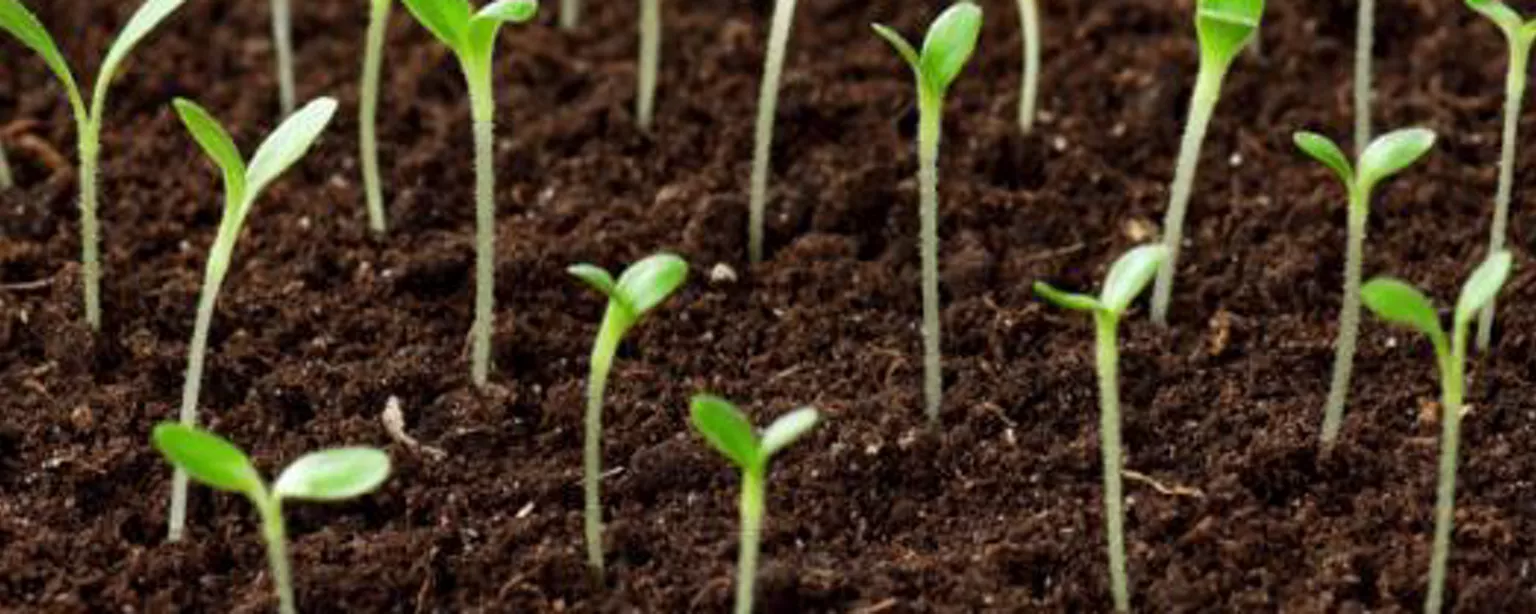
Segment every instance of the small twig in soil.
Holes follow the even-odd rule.
[[[27,282],[21,282],[6,284],[0,284],[0,290],[22,292],[43,289],[51,286],[54,282],[54,278],[51,277]]]
[[[25,152],[48,168],[53,175],[70,174],[73,170],[73,166],[66,157],[59,152],[52,144],[33,134],[22,134],[14,138],[15,149]]]
[[[867,607],[856,610],[852,614],[879,614],[893,609],[899,602],[894,598],[887,599]]]
[[[381,420],[386,431],[396,442],[400,443],[418,455],[424,456],[433,461],[440,461],[447,457],[447,452],[439,448],[422,444],[405,431],[405,423],[399,398],[391,395],[387,400],[385,409],[381,415]]]
[[[1129,480],[1147,485],[1160,494],[1168,496],[1188,497],[1200,499],[1204,499],[1205,495],[1200,489],[1179,485],[1168,486],[1145,474],[1129,469],[1122,469],[1123,476]]]

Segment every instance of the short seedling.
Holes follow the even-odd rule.
[[[1375,0],[1358,0],[1357,32],[1353,90],[1356,119],[1354,143],[1355,154],[1357,158],[1361,157],[1372,137],[1372,113],[1371,109],[1372,87],[1372,64]]]
[[[640,0],[639,41],[639,62],[636,109],[637,121],[641,130],[649,131],[653,124],[660,56],[661,34],[660,0]]]
[[[758,437],[746,416],[728,401],[709,395],[694,396],[691,405],[691,420],[694,427],[715,449],[742,470],[742,488],[739,505],[741,524],[735,614],[751,614],[755,580],[766,497],[766,480],[768,465],[773,456],[814,428],[820,420],[819,412],[811,408],[801,408],[779,418]]]
[[[755,146],[750,187],[749,254],[750,261],[755,264],[761,262],[763,257],[763,230],[776,110],[784,59],[796,6],[796,0],[778,0],[775,5],[758,105],[758,113],[755,128]]]
[[[376,137],[377,109],[379,98],[379,85],[384,44],[393,0],[370,0],[370,21],[367,32],[362,87],[360,94],[359,119],[360,153],[370,227],[376,233],[382,235],[387,231],[387,223],[384,207]]]
[[[283,116],[287,116],[292,113],[296,103],[295,84],[293,61],[291,14],[289,0],[271,0],[273,38],[278,76],[280,109]]]
[[[34,15],[16,0],[0,0],[0,27],[38,54],[63,85],[75,119],[78,139],[82,258],[82,278],[86,319],[92,330],[100,330],[101,317],[99,294],[100,280],[97,176],[101,125],[107,92],[120,66],[132,49],[159,24],[183,4],[185,0],[148,0],[136,11],[110,48],[98,72],[88,108],[68,64],[51,36]]]
[[[417,20],[456,55],[468,86],[474,135],[476,179],[476,286],[475,317],[472,329],[471,370],[473,384],[484,388],[489,377],[492,332],[494,321],[495,219],[494,129],[495,103],[492,75],[496,36],[504,23],[523,23],[535,17],[538,6],[535,0],[498,0],[474,12],[468,0],[404,0],[405,5]]]
[[[390,474],[390,461],[385,453],[377,449],[362,447],[336,448],[308,454],[289,465],[269,488],[243,452],[222,437],[180,424],[162,423],[153,430],[152,444],[181,473],[189,474],[201,483],[218,490],[243,494],[254,505],[261,519],[262,531],[282,614],[293,614],[296,610],[290,565],[287,554],[286,532],[282,511],[283,500],[330,502],[355,498],[376,490]]]
[[[1512,9],[1498,0],[1467,0],[1468,6],[1491,20],[1502,31],[1509,48],[1501,159],[1493,222],[1490,231],[1490,254],[1503,250],[1506,242],[1509,211],[1512,195],[1519,119],[1522,111],[1531,51],[1536,37],[1536,20],[1528,22]],[[1485,352],[1490,348],[1497,301],[1490,301],[1480,316],[1476,347]]]
[[[1200,49],[1200,67],[1189,107],[1189,112],[1172,186],[1169,205],[1163,225],[1163,243],[1169,252],[1160,269],[1153,295],[1152,318],[1155,323],[1165,326],[1177,266],[1184,222],[1203,142],[1227,72],[1243,48],[1254,39],[1260,25],[1265,4],[1263,0],[1198,0],[1195,20]]]
[[[1127,579],[1122,482],[1121,424],[1118,383],[1118,328],[1121,318],[1136,296],[1143,292],[1167,254],[1166,246],[1152,245],[1135,248],[1124,255],[1112,265],[1099,298],[1063,292],[1043,282],[1033,285],[1037,294],[1058,307],[1092,313],[1096,326],[1097,360],[1101,414],[1100,429],[1103,470],[1105,518],[1113,602],[1117,612],[1129,612],[1129,592]]]
[[[687,278],[688,266],[684,260],[672,254],[658,254],[647,258],[629,267],[616,282],[605,269],[584,263],[569,268],[570,273],[608,297],[608,306],[591,354],[588,385],[584,457],[585,467],[585,531],[589,567],[595,578],[601,579],[604,569],[602,545],[602,520],[600,504],[602,410],[604,392],[614,356],[624,336],[647,313],[659,305],[675,292]]]
[[[1336,173],[1342,181],[1348,195],[1348,228],[1343,305],[1341,311],[1333,374],[1324,412],[1321,441],[1325,448],[1331,447],[1338,436],[1348,395],[1360,318],[1360,302],[1359,293],[1362,276],[1363,251],[1372,192],[1380,182],[1413,164],[1433,147],[1437,135],[1426,129],[1408,129],[1386,134],[1372,143],[1359,158],[1360,166],[1357,171],[1335,143],[1323,136],[1308,131],[1294,134],[1294,141],[1299,148]]]
[[[304,156],[332,118],[337,108],[336,100],[321,98],[310,103],[282,123],[263,143],[247,166],[228,132],[205,110],[191,101],[179,98],[174,101],[175,109],[193,138],[222,172],[225,194],[223,214],[206,266],[191,344],[179,418],[182,424],[191,427],[197,424],[198,402],[211,319],[243,225],[256,199],[269,184]],[[169,541],[178,541],[183,533],[186,512],[187,474],[179,470],[174,478],[169,524]]]
[[[1506,250],[1494,254],[1480,265],[1462,288],[1455,310],[1453,334],[1448,340],[1432,302],[1416,288],[1399,280],[1384,278],[1373,279],[1362,290],[1366,306],[1384,320],[1415,330],[1427,336],[1433,345],[1441,379],[1442,430],[1432,555],[1428,589],[1424,610],[1428,614],[1438,614],[1442,607],[1454,512],[1457,464],[1469,328],[1478,311],[1491,302],[1502,288],[1512,268],[1512,256]]]
[[[942,400],[941,340],[938,273],[938,179],[937,162],[941,136],[944,99],[950,87],[974,52],[982,23],[982,10],[972,2],[962,1],[946,9],[930,26],[920,54],[896,32],[882,25],[873,25],[875,32],[885,39],[911,67],[916,79],[919,111],[918,144],[919,164],[922,277],[924,358],[926,415],[933,426],[938,424]]]
[[[1037,0],[1018,0],[1020,14],[1024,64],[1021,80],[1021,94],[1018,120],[1022,131],[1026,134],[1032,132],[1036,116],[1040,62],[1040,20]]]

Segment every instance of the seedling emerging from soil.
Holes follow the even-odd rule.
[[[1066,293],[1042,282],[1035,282],[1034,289],[1041,297],[1062,308],[1092,313],[1096,324],[1097,364],[1100,392],[1101,417],[1100,428],[1103,470],[1105,517],[1113,601],[1117,612],[1129,612],[1129,593],[1127,581],[1122,482],[1121,424],[1118,385],[1118,325],[1124,313],[1136,296],[1143,292],[1168,254],[1165,245],[1135,247],[1112,265],[1100,297]]]
[[[291,12],[288,0],[271,0],[273,37],[278,75],[281,111],[284,117],[292,113],[296,103],[292,41]]]
[[[750,614],[752,605],[761,529],[765,506],[765,488],[768,463],[775,454],[814,428],[820,420],[820,414],[813,408],[801,408],[779,418],[758,437],[746,416],[727,400],[708,395],[697,395],[691,401],[691,420],[693,425],[710,444],[742,471],[742,488],[739,507],[741,523],[735,614]]]
[[[1199,0],[1197,5],[1196,26],[1200,49],[1200,67],[1189,107],[1189,113],[1174,177],[1169,205],[1163,225],[1163,243],[1169,252],[1159,271],[1153,297],[1152,318],[1155,323],[1165,326],[1182,238],[1182,228],[1188,205],[1202,145],[1227,72],[1241,51],[1255,36],[1258,31],[1264,9],[1264,0]]]
[[[475,12],[467,0],[403,0],[416,19],[457,56],[468,85],[475,145],[477,236],[475,320],[472,329],[471,371],[474,384],[481,388],[488,382],[494,312],[495,213],[494,190],[494,125],[495,101],[492,80],[492,68],[496,36],[503,23],[524,23],[535,16],[538,6],[535,0],[497,0]]]
[[[687,278],[688,266],[684,260],[672,254],[658,254],[647,258],[629,267],[616,282],[605,269],[588,264],[570,266],[570,273],[608,297],[609,303],[591,354],[588,387],[584,457],[585,465],[585,531],[589,566],[595,578],[601,579],[604,569],[602,546],[602,520],[600,504],[602,410],[604,392],[614,356],[624,336],[648,312],[663,302],[679,288]]]
[[[941,136],[944,99],[950,87],[974,52],[982,23],[982,10],[972,2],[962,1],[946,9],[930,26],[920,54],[899,34],[883,25],[873,24],[874,31],[885,39],[911,67],[916,78],[919,108],[918,148],[919,161],[922,275],[924,356],[926,413],[930,422],[937,426],[942,402],[942,378],[938,270],[938,213],[937,162]]]
[[[121,64],[136,45],[160,23],[183,4],[185,0],[148,0],[136,11],[110,48],[98,72],[88,108],[69,66],[52,37],[32,13],[16,0],[0,0],[0,27],[38,54],[63,85],[75,118],[78,139],[82,258],[82,282],[87,322],[93,330],[99,330],[101,320],[99,294],[100,276],[96,177],[99,157],[101,124],[107,92]]]
[[[1024,63],[1022,75],[1021,94],[1018,120],[1022,131],[1027,134],[1032,132],[1035,120],[1038,94],[1038,81],[1040,69],[1040,20],[1037,0],[1019,0]]]
[[[1427,336],[1433,344],[1441,378],[1442,432],[1433,545],[1428,592],[1424,610],[1427,614],[1438,614],[1442,606],[1454,511],[1457,464],[1469,328],[1478,311],[1493,301],[1507,279],[1512,267],[1512,256],[1506,250],[1496,253],[1480,265],[1463,287],[1456,306],[1452,336],[1448,340],[1431,301],[1417,289],[1399,280],[1384,278],[1374,279],[1363,288],[1364,303],[1383,320],[1418,331]]]
[[[649,131],[653,123],[655,98],[657,86],[657,76],[660,58],[661,34],[660,0],[640,0],[640,37],[638,86],[636,108],[638,126],[644,131]]]
[[[1468,6],[1494,22],[1504,34],[1509,50],[1500,170],[1493,221],[1490,233],[1490,255],[1504,249],[1513,184],[1519,119],[1522,109],[1532,45],[1536,38],[1536,21],[1527,22],[1511,8],[1497,0],[1467,0]],[[1476,347],[1483,351],[1489,350],[1495,314],[1496,301],[1490,301],[1480,316]]]
[[[1436,137],[1433,132],[1423,129],[1409,129],[1389,133],[1371,143],[1360,157],[1360,169],[1354,169],[1339,147],[1326,137],[1311,132],[1299,132],[1294,135],[1294,141],[1300,149],[1335,172],[1343,183],[1348,195],[1348,237],[1343,305],[1341,312],[1333,375],[1325,407],[1321,438],[1324,448],[1331,447],[1338,435],[1348,395],[1360,319],[1360,287],[1362,276],[1363,250],[1372,191],[1378,183],[1410,166],[1433,147]]]
[[[763,228],[767,195],[767,188],[776,111],[784,58],[795,11],[796,0],[778,0],[775,5],[769,40],[763,79],[758,104],[758,114],[755,126],[755,146],[750,189],[749,256],[752,263],[760,263],[763,256]]]
[[[1371,99],[1372,95],[1372,60],[1375,0],[1358,0],[1357,34],[1354,85],[1354,102],[1356,113],[1356,122],[1354,144],[1356,158],[1361,157],[1371,139],[1372,127]]]
[[[384,44],[393,0],[371,0],[370,23],[367,30],[362,89],[360,94],[359,127],[361,150],[361,158],[370,227],[376,233],[382,235],[387,231],[376,139],[377,108],[379,97],[379,84]]]
[[[262,530],[282,614],[296,613],[291,571],[286,549],[286,530],[282,515],[284,499],[329,502],[354,498],[374,491],[390,474],[390,460],[383,451],[364,447],[336,448],[308,454],[289,465],[269,488],[243,452],[222,437],[180,424],[162,423],[153,430],[153,446],[181,473],[189,474],[202,483],[218,490],[240,493],[250,500],[261,518]]]
[[[191,101],[176,98],[174,105],[185,126],[206,154],[222,171],[225,194],[223,215],[207,262],[191,345],[180,411],[180,422],[190,428],[197,424],[197,408],[211,319],[242,228],[255,200],[269,184],[304,156],[334,115],[338,104],[331,98],[320,98],[310,103],[282,123],[259,148],[247,166],[227,131],[206,111]],[[187,474],[179,469],[174,478],[169,524],[169,541],[178,541],[183,533],[186,512]]]

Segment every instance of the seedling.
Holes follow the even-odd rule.
[[[916,79],[919,109],[918,137],[922,274],[924,355],[926,413],[931,424],[937,426],[942,402],[942,378],[938,272],[938,179],[937,162],[941,136],[944,99],[950,87],[974,52],[982,23],[982,9],[968,0],[951,5],[930,26],[920,54],[900,35],[886,26],[873,24],[874,31],[890,44],[912,69]]]
[[[1104,490],[1105,518],[1113,602],[1117,612],[1129,612],[1129,595],[1126,566],[1122,477],[1121,425],[1118,384],[1118,325],[1125,311],[1150,282],[1167,254],[1166,246],[1153,245],[1136,248],[1125,254],[1112,265],[1099,298],[1064,292],[1042,282],[1035,282],[1033,290],[1044,299],[1062,308],[1092,313],[1096,326],[1096,349],[1101,415],[1100,427]]]
[[[173,104],[186,128],[208,157],[222,172],[225,194],[223,214],[206,266],[191,345],[180,411],[180,422],[189,427],[197,425],[198,401],[211,321],[221,287],[229,268],[235,246],[250,210],[256,199],[269,184],[304,156],[334,115],[338,104],[331,98],[317,98],[282,123],[262,144],[247,166],[228,133],[216,119],[194,102],[177,98]],[[186,512],[187,474],[179,470],[174,477],[169,524],[169,541],[179,541],[183,533]]]
[[[1372,95],[1372,62],[1375,0],[1358,0],[1357,33],[1354,84],[1354,101],[1356,116],[1356,121],[1354,145],[1356,158],[1361,157],[1371,139],[1372,127],[1371,99]]]
[[[639,72],[636,111],[638,124],[641,130],[648,132],[653,124],[655,95],[657,87],[661,40],[660,0],[640,0]]]
[[[362,89],[360,95],[359,122],[359,132],[361,147],[361,159],[370,228],[381,236],[387,229],[376,139],[377,109],[379,97],[379,85],[384,44],[393,0],[370,0],[370,22],[367,30]]]
[[[242,494],[250,500],[260,517],[271,570],[278,595],[281,614],[296,613],[291,569],[287,554],[286,532],[282,511],[283,500],[331,502],[355,498],[376,490],[390,474],[390,461],[385,453],[374,448],[356,447],[330,449],[307,454],[288,466],[269,488],[243,451],[219,436],[180,424],[163,423],[155,427],[152,436],[153,445],[180,473],[189,474],[199,482],[218,490]]]
[[[1040,65],[1040,20],[1037,0],[1018,0],[1019,5],[1024,62],[1021,80],[1021,94],[1018,119],[1022,131],[1027,134],[1033,131],[1036,114]]]
[[[472,330],[471,370],[473,383],[478,387],[485,387],[489,377],[491,336],[494,322],[495,217],[494,132],[495,99],[492,84],[492,69],[496,35],[504,23],[524,23],[535,16],[538,6],[535,0],[498,0],[474,12],[468,0],[402,0],[417,20],[456,55],[468,86],[474,135],[476,174],[476,289],[475,318]]]
[[[735,602],[735,614],[751,614],[762,523],[765,508],[767,467],[773,456],[814,428],[821,419],[816,409],[801,408],[779,418],[768,427],[759,439],[745,415],[727,400],[708,395],[699,395],[692,398],[690,415],[693,426],[712,446],[742,471],[742,489],[739,503],[741,526]]]
[[[160,23],[183,4],[185,0],[148,0],[136,11],[110,48],[98,72],[88,108],[68,64],[51,36],[34,15],[17,0],[0,0],[0,27],[38,54],[63,85],[76,122],[78,140],[82,259],[82,274],[86,319],[92,330],[99,330],[101,321],[99,293],[100,281],[97,177],[101,126],[107,92],[121,64],[136,45]]]
[[[758,103],[758,113],[755,128],[755,145],[750,188],[749,256],[752,263],[760,263],[763,257],[763,228],[767,195],[767,188],[776,111],[784,58],[796,5],[796,0],[778,0],[775,5],[769,40],[763,79]]]
[[[288,0],[271,0],[273,36],[279,85],[280,108],[283,115],[288,116],[293,112],[296,97],[291,36],[291,12]]]
[[[1301,150],[1338,174],[1348,194],[1348,241],[1346,255],[1344,294],[1331,384],[1325,407],[1321,438],[1322,445],[1329,449],[1337,439],[1348,395],[1360,319],[1360,287],[1362,276],[1363,252],[1372,191],[1380,182],[1412,165],[1432,148],[1436,140],[1435,133],[1424,129],[1407,129],[1390,133],[1372,142],[1360,157],[1360,169],[1353,168],[1339,147],[1326,137],[1311,132],[1297,132],[1293,140]]]
[[[604,269],[588,264],[574,265],[567,271],[609,298],[608,306],[591,354],[588,387],[584,457],[585,467],[585,530],[589,567],[595,578],[601,579],[604,569],[602,546],[602,520],[600,502],[602,410],[604,392],[614,356],[623,337],[647,313],[671,296],[685,281],[688,270],[687,263],[677,256],[663,253],[649,257],[629,267],[617,281]]]
[[[1536,41],[1536,21],[1527,22],[1517,12],[1498,0],[1467,0],[1468,6],[1486,17],[1499,27],[1507,42],[1509,50],[1500,169],[1494,216],[1490,232],[1490,255],[1503,250],[1506,242],[1509,210],[1512,197],[1519,118],[1521,114],[1533,40]],[[1491,347],[1491,335],[1495,317],[1496,301],[1490,301],[1479,317],[1477,347],[1484,352]]]
[[[1379,317],[1391,323],[1413,329],[1427,336],[1433,345],[1441,379],[1442,430],[1433,545],[1428,592],[1424,610],[1428,614],[1438,614],[1442,608],[1451,532],[1453,527],[1457,464],[1469,328],[1478,311],[1493,301],[1507,279],[1512,268],[1512,255],[1505,250],[1494,254],[1481,264],[1462,288],[1455,311],[1453,335],[1448,340],[1432,302],[1416,288],[1397,279],[1377,278],[1366,284],[1362,291],[1366,306]]]
[[[1264,0],[1198,0],[1195,22],[1200,49],[1200,67],[1189,107],[1189,113],[1171,190],[1170,202],[1163,225],[1163,243],[1169,252],[1159,271],[1153,297],[1152,320],[1159,325],[1166,325],[1168,308],[1178,261],[1183,226],[1203,142],[1227,72],[1244,47],[1252,41],[1258,31],[1265,5]]]

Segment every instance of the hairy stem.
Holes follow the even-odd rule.
[[[263,538],[266,543],[270,568],[273,576],[273,582],[279,598],[280,614],[296,614],[296,609],[290,564],[287,553],[286,534],[281,507],[281,500],[274,496],[264,501],[256,502],[262,520]]]
[[[637,105],[637,121],[642,130],[649,131],[653,123],[654,109],[661,40],[660,0],[641,0],[639,66]]]
[[[734,614],[751,614],[753,608],[754,590],[761,538],[761,525],[765,510],[765,477],[763,468],[749,469],[744,472],[740,505],[741,528]]]
[[[8,190],[14,187],[15,184],[11,169],[2,143],[0,145],[0,190]]]
[[[603,526],[601,504],[601,450],[603,397],[613,358],[624,331],[615,307],[610,305],[591,353],[587,397],[584,446],[584,527],[589,571],[600,586],[604,575]]]
[[[1040,22],[1037,0],[1019,0],[1024,63],[1022,76],[1021,95],[1018,120],[1022,131],[1027,134],[1031,132],[1035,121],[1038,92],[1038,80],[1040,69]]]
[[[1531,44],[1528,40],[1522,40],[1511,37],[1508,71],[1506,81],[1506,94],[1500,168],[1494,215],[1490,232],[1489,254],[1495,254],[1502,250],[1506,242],[1508,219],[1513,187],[1518,129],[1527,77]],[[1485,352],[1490,349],[1492,331],[1495,319],[1496,300],[1490,300],[1479,316],[1477,336],[1477,349]]]
[[[1442,378],[1442,438],[1439,458],[1433,546],[1429,577],[1429,586],[1424,608],[1425,614],[1438,614],[1442,608],[1454,517],[1457,464],[1459,445],[1461,413],[1463,402],[1465,360],[1467,352],[1467,324],[1458,322],[1452,341],[1454,347],[1450,356],[1440,355]]]
[[[1100,395],[1101,418],[1100,427],[1103,470],[1105,519],[1112,596],[1116,612],[1129,612],[1129,595],[1126,566],[1122,477],[1121,424],[1118,385],[1118,315],[1098,311],[1095,315],[1097,349],[1096,353]]]
[[[918,134],[920,199],[920,234],[923,315],[922,332],[924,344],[924,386],[926,414],[930,423],[937,427],[942,405],[942,346],[940,313],[938,211],[939,205],[937,165],[941,138],[943,101],[939,96],[923,91],[919,96],[920,113]]]
[[[377,109],[379,97],[379,86],[384,42],[393,0],[374,0],[371,7],[370,22],[367,33],[362,88],[360,94],[359,127],[362,167],[370,226],[375,233],[383,235],[388,228],[384,206],[376,138]]]
[[[1344,277],[1345,283],[1332,378],[1324,412],[1324,418],[1321,434],[1321,442],[1324,449],[1329,448],[1335,443],[1342,425],[1343,415],[1348,395],[1360,321],[1361,301],[1360,294],[1363,264],[1363,246],[1367,230],[1368,204],[1368,195],[1356,192],[1357,188],[1351,188],[1346,259]]]
[[[99,259],[98,185],[97,178],[99,159],[99,124],[93,119],[82,125],[79,149],[80,160],[79,181],[81,222],[82,278],[87,323],[93,331],[99,331],[101,326],[100,289],[101,269]]]
[[[198,421],[198,406],[211,322],[226,269],[233,250],[233,237],[226,237],[222,231],[211,249],[197,310],[192,340],[188,349],[188,362],[184,383],[179,416],[181,424],[194,428]],[[169,517],[168,541],[178,542],[183,537],[186,517],[188,474],[178,466],[174,474],[172,496]]]
[[[494,102],[488,58],[481,66],[466,66],[471,100],[475,149],[476,186],[476,268],[475,318],[472,328],[472,380],[475,386],[484,387],[488,381],[490,367],[491,339],[494,326],[495,245],[494,111]]]
[[[750,188],[749,255],[750,261],[755,264],[761,262],[763,257],[763,230],[776,110],[785,55],[796,6],[796,0],[777,0],[773,16],[763,78],[758,103],[758,113],[755,128],[755,145]]]
[[[1186,127],[1182,141],[1171,191],[1170,202],[1163,225],[1163,242],[1169,253],[1159,269],[1154,290],[1151,319],[1158,325],[1166,325],[1169,306],[1182,240],[1182,230],[1204,139],[1219,96],[1226,67],[1202,64],[1192,96]]]
[[[1358,0],[1357,32],[1353,90],[1356,119],[1354,140],[1356,159],[1360,157],[1371,140],[1372,124],[1371,102],[1372,94],[1372,66],[1374,19],[1374,0]]]
[[[293,67],[293,52],[291,38],[291,21],[289,0],[271,0],[273,35],[279,84],[280,105],[283,117],[291,115],[295,107],[295,89]]]

